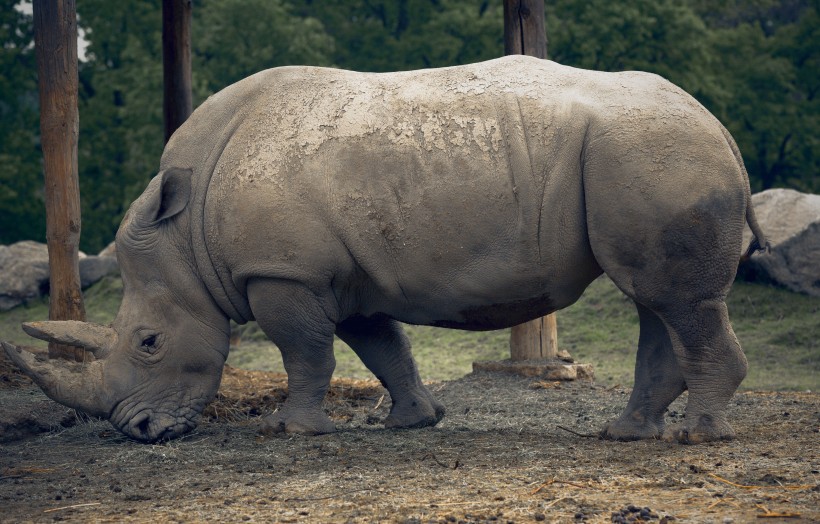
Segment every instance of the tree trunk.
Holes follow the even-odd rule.
[[[44,159],[46,216],[50,274],[49,318],[53,320],[85,320],[78,261],[81,226],[81,212],[78,175],[77,150],[79,123],[77,99],[78,85],[78,74],[76,8],[74,0],[34,0],[33,7],[40,108],[41,141]],[[49,344],[49,355],[82,361],[86,353],[80,348],[55,344]]]
[[[505,55],[520,54],[532,56],[543,59],[547,59],[547,38],[545,29],[543,0],[504,0],[504,33]],[[511,360],[517,361],[539,359],[556,359],[558,354],[557,327],[555,313],[512,328],[510,340]]]
[[[192,10],[192,0],[163,0],[163,28],[162,32],[163,52],[164,90],[163,112],[166,143],[190,115],[192,110],[191,67],[191,35],[190,31]]]

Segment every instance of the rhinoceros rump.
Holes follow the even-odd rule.
[[[475,330],[506,328],[572,304],[594,278],[604,272],[636,303],[641,323],[634,390],[623,415],[603,429],[602,436],[622,440],[660,437],[689,443],[733,437],[723,411],[746,373],[746,360],[730,325],[724,300],[736,271],[745,221],[757,236],[752,249],[765,243],[751,209],[748,179],[735,143],[719,122],[690,96],[657,76],[638,72],[608,73],[585,71],[526,57],[509,57],[469,66],[389,74],[366,74],[312,67],[286,67],[261,72],[210,97],[175,134],[165,150],[159,172],[123,219],[116,241],[124,284],[124,299],[112,327],[41,321],[25,328],[37,338],[87,346],[98,358],[86,366],[48,361],[6,344],[6,350],[56,401],[105,416],[128,436],[147,441],[173,437],[193,428],[203,407],[215,395],[228,349],[228,318],[241,323],[255,319],[280,349],[289,378],[289,399],[264,422],[271,431],[322,433],[335,430],[321,406],[334,367],[333,334],[345,340],[388,389],[394,402],[386,427],[435,425],[445,412],[422,384],[399,321]],[[663,431],[664,409],[687,388],[689,396],[685,422]]]

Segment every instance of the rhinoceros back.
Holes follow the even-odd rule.
[[[629,96],[630,89],[660,82],[653,75],[595,73],[526,57],[510,57],[468,66],[408,72],[376,74],[307,67],[280,68],[259,73],[216,94],[193,115],[181,140],[197,154],[185,153],[200,175],[199,199],[203,209],[202,245],[234,310],[249,312],[242,298],[247,279],[258,277],[295,279],[317,288],[333,283],[339,294],[354,294],[351,307],[364,314],[383,312],[410,322],[463,326],[509,324],[568,305],[600,271],[588,243],[583,183],[583,154],[590,135],[597,137],[617,124],[625,112],[663,103]],[[483,317],[489,311],[503,312],[497,322]],[[664,96],[681,97],[672,85]],[[174,162],[181,144],[174,144]]]

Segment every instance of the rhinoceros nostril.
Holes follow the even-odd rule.
[[[145,413],[140,413],[134,417],[131,421],[130,425],[134,433],[138,435],[143,437],[147,436],[149,431],[151,419],[149,414]]]

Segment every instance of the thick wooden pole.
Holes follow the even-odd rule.
[[[190,115],[192,111],[191,66],[191,27],[192,0],[163,0],[163,26],[162,30],[163,52],[164,87],[163,113],[164,117],[165,139],[166,144],[175,131]]]
[[[40,108],[41,141],[44,160],[47,232],[50,272],[50,295],[49,318],[53,320],[85,320],[78,264],[81,215],[78,175],[77,150],[79,123],[77,99],[78,75],[76,8],[74,0],[34,0],[33,8]],[[82,361],[85,353],[82,349],[50,343],[48,355]]]
[[[544,0],[504,0],[504,35],[505,55],[518,54],[532,56],[543,59],[547,59],[547,37],[545,29],[545,21]]]
[[[504,32],[505,54],[522,54],[547,59],[547,39],[544,18],[544,0],[504,0]],[[511,360],[518,361],[540,359],[556,359],[558,355],[557,327],[555,314],[552,314],[512,328],[510,342]]]

